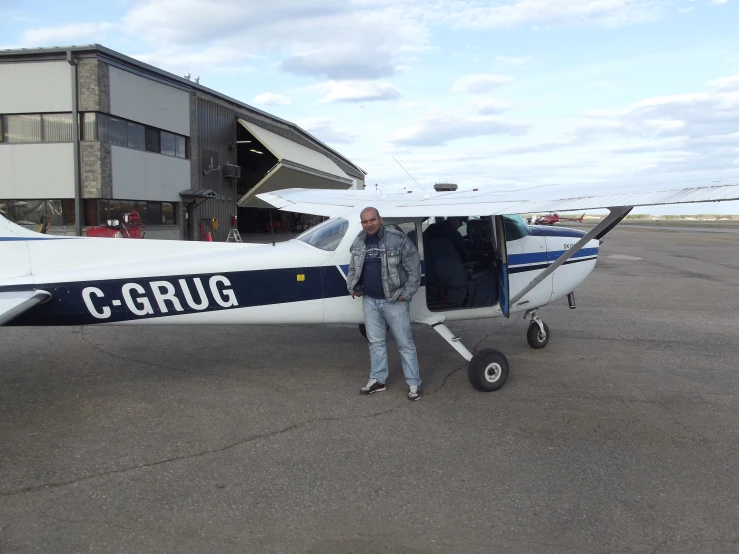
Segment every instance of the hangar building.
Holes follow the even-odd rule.
[[[254,195],[283,188],[364,188],[365,173],[359,167],[294,124],[257,109],[201,85],[187,74],[182,78],[97,45],[0,51],[0,212],[9,219],[25,225],[37,225],[43,216],[51,216],[52,234],[85,234],[85,228],[136,210],[147,227],[147,238],[179,238],[202,241],[210,231],[213,240],[225,241],[233,224],[242,232],[266,232],[272,224],[280,230],[299,231],[315,222],[309,216],[271,211]]]

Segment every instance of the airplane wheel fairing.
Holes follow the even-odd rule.
[[[491,392],[500,389],[505,383],[507,379],[509,371],[509,365],[507,359],[500,351],[493,349],[483,349],[474,354],[468,365],[468,378],[472,386],[477,390],[485,392]]]
[[[543,337],[539,326],[536,322],[532,322],[527,333],[527,339],[529,346],[535,349],[540,349],[545,347],[548,343],[551,335],[547,324],[543,323],[545,333]]]

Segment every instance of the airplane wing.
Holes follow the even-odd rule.
[[[0,325],[4,325],[19,315],[37,305],[42,303],[50,298],[51,294],[45,291],[37,290],[32,291],[14,291],[0,292]]]
[[[673,189],[651,192],[599,195],[575,195],[559,196],[555,193],[543,194],[535,188],[512,191],[463,191],[440,193],[400,193],[384,194],[380,191],[291,189],[256,195],[262,200],[281,210],[293,212],[327,216],[332,216],[353,208],[372,206],[379,207],[382,217],[476,216],[501,215],[542,212],[547,213],[629,207],[739,200],[739,180],[733,183],[721,185]]]

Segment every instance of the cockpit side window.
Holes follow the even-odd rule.
[[[529,228],[522,216],[518,215],[507,215],[503,217],[505,232],[505,237],[506,241],[511,241],[523,238],[529,234]]]
[[[341,218],[328,220],[314,227],[297,237],[297,240],[326,251],[335,251],[349,228],[349,222]]]

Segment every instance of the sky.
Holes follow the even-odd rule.
[[[99,44],[179,75],[189,72],[204,85],[299,125],[368,172],[366,188],[430,190],[436,182],[454,182],[462,189],[503,190],[541,186],[561,194],[651,190],[739,182],[739,0],[271,0],[124,0],[94,1],[0,0],[0,49]],[[652,213],[739,213],[739,202],[640,210]]]

